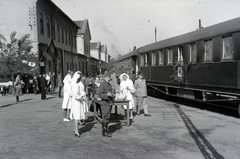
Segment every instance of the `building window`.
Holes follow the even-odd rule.
[[[232,34],[231,36],[223,37],[223,60],[231,60],[233,57],[232,41]]]
[[[50,25],[49,18],[47,18],[47,37],[50,37]]]
[[[67,61],[67,70],[69,70],[69,65]]]
[[[52,37],[55,41],[55,24],[56,23],[52,22]]]
[[[213,52],[212,47],[212,40],[209,40],[205,41],[205,61],[212,61],[212,56]]]
[[[67,30],[65,30],[65,42],[66,46],[68,43],[67,34]]]
[[[148,55],[150,54],[147,53],[145,54],[144,55],[144,66],[147,67],[148,65]]]
[[[43,14],[40,13],[40,31],[41,35],[44,35],[44,27],[43,18]]]
[[[68,32],[69,38],[69,46],[71,46],[71,41],[70,32]]]
[[[62,42],[64,45],[64,29],[62,27]]]
[[[183,46],[179,46],[178,49],[178,54],[177,61],[179,62],[183,62]]]
[[[192,63],[196,63],[197,56],[196,43],[192,43],[194,44],[190,44],[190,62]]]
[[[57,41],[60,42],[60,27],[58,23],[57,26]]]
[[[164,56],[163,51],[159,51],[159,65],[163,65],[164,60]]]
[[[151,62],[152,66],[156,66],[156,52],[152,52],[152,64]]]
[[[168,64],[172,64],[173,54],[173,53],[172,49],[167,49],[168,55]]]

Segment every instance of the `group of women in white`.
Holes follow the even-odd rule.
[[[69,72],[65,77],[63,81],[64,85],[64,95],[63,99],[62,108],[64,111],[64,117],[63,121],[69,121],[69,119],[67,117],[67,111],[69,111],[70,115],[70,120],[75,120],[74,125],[74,135],[78,137],[80,137],[81,133],[78,129],[78,125],[82,122],[80,121],[86,119],[86,113],[88,110],[87,100],[86,96],[85,87],[81,79],[82,79],[82,75],[80,71],[76,71],[72,77],[72,73],[73,74],[70,70]]]

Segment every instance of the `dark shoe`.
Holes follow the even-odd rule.
[[[152,115],[148,114],[144,114],[144,116],[150,117]]]
[[[80,137],[82,133],[78,130],[76,131],[78,131],[77,133],[74,129],[74,136],[79,137]]]

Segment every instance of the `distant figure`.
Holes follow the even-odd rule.
[[[144,114],[144,115],[150,117],[151,115],[150,116],[148,112],[147,95],[147,91],[146,82],[144,78],[143,80],[143,73],[141,72],[138,73],[138,78],[135,82],[134,85],[136,90],[135,94],[136,98],[136,107],[137,115],[140,115],[141,112],[140,112],[143,108]]]
[[[70,121],[68,117],[71,109],[71,98],[72,98],[71,96],[72,92],[71,88],[71,84],[73,72],[69,70],[68,69],[68,74],[65,76],[63,81],[64,85],[63,90],[64,88],[63,104],[62,102],[63,116],[64,116],[63,121]]]
[[[47,86],[46,93],[47,95],[48,93],[49,91],[50,93],[50,87],[51,79],[50,75],[51,77],[51,72],[47,73],[49,74],[46,73]]]
[[[41,77],[41,88],[42,86],[41,93],[41,99],[43,100],[47,100],[46,95],[47,83],[46,76],[44,73]]]
[[[21,84],[20,73],[18,73],[14,83],[15,90],[16,94],[15,92],[16,96],[16,102],[19,102],[19,97],[22,85],[21,87]]]
[[[24,89],[25,87],[24,92],[24,93],[28,94],[29,92],[30,85],[29,80],[28,74],[27,76],[26,74],[23,80],[24,84],[25,82]]]
[[[54,94],[55,86],[55,73],[53,72],[50,76],[50,94]]]
[[[35,93],[36,95],[39,89],[38,88],[38,81],[36,76],[34,76],[33,79],[33,83],[32,83],[34,95]]]
[[[39,88],[38,92],[41,93],[41,89],[42,91],[41,86],[41,79],[42,75],[40,73],[37,78],[38,84],[38,88]]]
[[[57,78],[58,82],[58,86],[59,88],[58,97],[61,98],[62,98],[62,93],[61,95],[63,84],[62,73],[59,73],[58,80]]]

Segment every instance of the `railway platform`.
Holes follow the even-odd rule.
[[[195,159],[222,158],[231,159],[238,159],[240,155],[240,132],[240,119],[227,116],[174,103],[169,101],[148,97],[149,109],[151,117],[147,117],[143,115],[137,116],[136,113],[130,127],[120,123],[109,123],[109,130],[112,134],[112,138],[101,137],[101,126],[98,122],[94,121],[94,115],[91,111],[87,113],[88,118],[85,125],[79,127],[83,133],[80,138],[76,138],[73,133],[74,121],[67,122],[63,122],[62,109],[61,110],[62,98],[57,98],[57,94],[47,96],[48,100],[41,100],[40,95],[26,94],[20,97],[21,103],[15,103],[15,96],[10,95],[6,96],[0,96],[0,158],[8,159],[13,158],[39,158],[43,159],[62,158],[60,159],[71,158],[75,159],[84,158],[99,159],[103,158],[108,159]],[[117,113],[122,113],[120,107]]]

